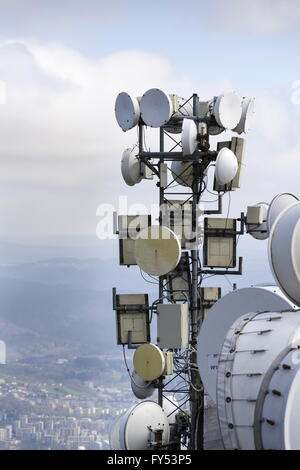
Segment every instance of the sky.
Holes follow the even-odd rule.
[[[246,165],[244,169],[242,188],[231,197],[230,215],[236,217],[250,205],[262,201],[268,202],[279,192],[293,192],[300,197],[299,184],[300,160],[300,94],[299,37],[300,3],[296,0],[260,0],[164,1],[143,2],[116,0],[109,1],[95,0],[0,0],[0,218],[0,239],[20,238],[24,240],[47,237],[96,236],[97,207],[105,202],[117,206],[119,195],[126,195],[131,203],[142,202],[149,205],[158,201],[155,185],[147,181],[133,188],[126,187],[120,172],[120,162],[123,150],[137,141],[136,128],[124,134],[115,122],[114,105],[116,95],[123,90],[138,96],[154,86],[187,98],[196,91],[204,101],[224,91],[233,89],[241,96],[255,96],[256,111],[253,129],[246,136]],[[258,242],[247,237],[241,242],[258,260],[266,249],[266,242]],[[149,132],[149,142],[153,143],[154,136]]]

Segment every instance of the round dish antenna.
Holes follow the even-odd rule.
[[[300,201],[287,208],[278,217],[272,227],[269,239],[268,253],[269,255],[269,263],[274,276],[278,284],[290,300],[300,306]]]
[[[252,128],[255,108],[255,99],[253,98],[243,98],[242,103],[242,113],[241,118],[238,124],[233,130],[233,131],[239,133],[237,134],[246,133]]]
[[[162,375],[165,368],[165,358],[163,353],[157,345],[151,344],[143,344],[136,349],[134,354],[133,359],[134,368],[139,377],[145,381],[152,381],[158,379]]]
[[[181,246],[180,241],[175,233],[167,227],[163,226],[153,225],[142,230],[139,234],[139,236],[135,241],[134,253],[137,264],[143,271],[151,275],[157,276],[161,276],[173,270],[179,262],[181,255]]]
[[[140,116],[140,109],[138,99],[130,96],[127,92],[122,92],[116,97],[115,108],[115,113],[116,119],[119,125],[124,132],[136,126],[139,120]]]
[[[271,231],[272,227],[276,220],[285,209],[291,206],[299,201],[299,200],[295,195],[288,193],[283,193],[274,197],[269,206],[268,212],[267,215],[267,222],[268,230]]]
[[[169,96],[161,90],[156,88],[152,88],[143,94],[140,104],[141,116],[145,124],[151,127],[157,128],[162,126],[167,123],[170,119],[172,115],[173,111],[173,105],[171,100]]]
[[[145,399],[151,397],[155,390],[155,388],[152,382],[143,380],[138,374],[134,371],[131,378],[131,387],[134,394],[137,398],[141,399]]]
[[[289,301],[277,286],[271,285],[269,286],[258,286],[240,289],[231,292],[223,297],[215,303],[206,316],[201,327],[198,337],[198,365],[201,377],[206,390],[214,401],[216,401],[218,360],[224,340],[224,338],[232,323],[237,320],[240,316],[250,311],[256,312],[270,310],[278,311],[286,309],[296,308],[295,304]]]
[[[217,182],[222,185],[227,184],[234,178],[237,172],[238,168],[238,162],[236,157],[234,153],[230,149],[223,147],[219,152],[216,160],[215,169],[215,177]]]
[[[185,119],[183,120],[182,129],[182,138],[181,136],[183,154],[184,156],[191,155],[193,154],[197,147],[198,142],[197,141],[197,127],[194,121],[190,119]]]
[[[233,92],[225,92],[217,97],[214,102],[213,113],[218,125],[222,128],[229,129],[233,129],[237,126],[240,121],[242,114],[242,107],[240,98]]]
[[[121,172],[124,179],[127,185],[132,186],[138,183],[142,180],[141,170],[141,166],[140,161],[137,155],[135,155],[134,150],[127,148],[123,153],[121,163]]]
[[[110,438],[110,447],[114,450],[151,450],[151,442],[155,442],[155,434],[158,430],[161,437],[161,446],[165,446],[169,443],[170,435],[170,429],[167,417],[163,410],[157,403],[150,401],[144,401],[131,407],[122,415],[116,419],[111,429]]]

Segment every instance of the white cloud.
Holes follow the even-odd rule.
[[[213,10],[219,12],[213,23],[231,32],[238,31],[238,33],[244,32],[248,32],[260,34],[271,34],[285,31],[298,30],[300,18],[300,4],[298,0],[292,0],[288,1],[282,0],[228,0],[225,2],[222,0],[217,0]],[[213,14],[211,10],[209,14]]]
[[[124,134],[116,123],[114,115],[114,101],[118,92],[125,90],[138,96],[153,86],[188,97],[194,91],[198,91],[202,99],[206,99],[234,86],[225,78],[212,82],[195,82],[189,76],[175,70],[166,58],[141,51],[124,51],[98,59],[88,59],[77,52],[58,44],[39,44],[28,41],[24,42],[8,41],[0,46],[0,79],[5,80],[7,87],[7,105],[0,105],[0,194],[1,234],[27,235],[94,234],[97,222],[95,215],[97,206],[102,202],[116,202],[119,194],[127,194],[131,202],[157,203],[157,192],[154,185],[147,181],[133,189],[125,186],[120,173],[120,161],[123,149],[136,142],[136,128]],[[263,92],[259,90],[257,96],[256,130],[247,135],[248,151],[243,185],[238,197],[232,196],[232,206],[236,211],[245,210],[247,201],[251,203],[270,198],[283,186],[285,191],[290,187],[295,188],[298,183],[296,171],[289,171],[286,163],[289,155],[298,173],[297,150],[300,146],[298,131],[299,118],[295,116],[295,108],[288,98],[277,93]],[[153,132],[146,137],[148,145],[154,146]]]
[[[114,111],[114,99],[122,89],[137,95],[154,86],[186,96],[196,89],[200,90],[204,99],[216,92],[232,86],[225,80],[209,84],[192,82],[189,77],[177,72],[164,57],[139,51],[124,51],[98,59],[88,59],[75,51],[58,44],[42,45],[28,41],[7,41],[0,46],[0,78],[7,83],[7,103],[0,108],[0,159],[1,163],[0,180],[3,196],[0,200],[0,210],[7,223],[1,225],[1,233],[31,234],[94,233],[96,224],[95,213],[97,205],[105,201],[115,201],[120,193],[129,194],[132,202],[140,199],[156,202],[156,192],[147,181],[144,187],[133,191],[125,186],[120,174],[120,161],[123,149],[136,142],[136,129],[124,134],[115,122]],[[154,139],[148,135],[148,145]]]

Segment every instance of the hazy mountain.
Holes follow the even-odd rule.
[[[77,353],[84,354],[103,354],[120,352],[115,343],[115,315],[112,310],[111,287],[116,286],[118,292],[147,292],[155,296],[156,288],[153,284],[153,278],[150,285],[141,278],[138,267],[128,268],[119,266],[116,260],[103,260],[95,258],[83,259],[63,257],[48,260],[0,266],[0,338],[7,342],[8,357],[17,355],[52,354]],[[242,278],[238,276],[210,278],[204,280],[204,285],[221,285],[223,294],[232,288],[230,283],[237,282],[239,287],[255,284],[269,280],[270,276],[264,266],[254,271],[250,263],[245,268],[245,274]]]
[[[115,315],[112,309],[112,286],[118,286],[118,292],[138,292],[142,288],[141,292],[148,291],[147,286],[136,270],[130,270],[125,267],[120,267],[112,262],[106,262],[96,259],[57,258],[38,262],[4,266],[0,266],[0,339],[6,340],[8,357],[22,356],[30,354],[46,354],[53,353],[62,355],[67,352],[77,354],[107,354],[120,352],[116,345],[115,322]],[[149,291],[153,291],[152,285]]]
[[[111,260],[106,261],[99,259],[86,259],[68,258],[64,257],[28,263],[8,265],[0,265],[0,279],[8,279],[23,280],[37,282],[49,285],[60,285],[78,287],[82,287],[99,291],[108,290],[117,285],[121,288],[126,289],[130,289],[133,285],[142,288],[145,284],[140,275],[137,267],[128,268],[123,266],[121,268],[116,260]]]
[[[2,278],[0,284],[0,337],[7,342],[8,353],[10,347],[19,352],[26,350],[34,353],[34,343],[36,343],[37,352],[42,353],[52,346],[56,349],[68,344],[70,348],[81,352],[102,354],[112,350],[115,343],[114,334],[114,316],[111,306],[111,295],[110,291],[98,292],[82,288],[78,288],[63,286],[51,286],[36,282]]]

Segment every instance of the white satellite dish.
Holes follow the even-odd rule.
[[[300,345],[300,316],[298,311],[278,308],[269,311],[246,313],[239,317],[230,327],[225,335],[218,364],[217,383],[217,399],[219,423],[225,449],[254,450],[300,449],[299,395],[300,391],[300,369],[299,352],[296,347]]]
[[[247,231],[250,235],[256,239],[260,240],[264,240],[268,238],[269,236],[269,232],[267,224],[267,215],[269,206],[270,205],[264,202],[259,202],[261,203],[256,204],[256,206],[261,206],[263,211],[263,220],[262,224],[256,225],[258,224],[247,224]]]
[[[171,100],[169,96],[161,90],[156,88],[152,88],[143,94],[140,104],[141,116],[145,124],[151,127],[157,128],[162,126],[167,123],[170,119],[172,115],[173,111],[173,105]]]
[[[268,250],[269,254],[269,263],[274,276],[278,284],[288,297],[299,306],[300,304],[300,201],[287,208],[281,213],[274,223],[270,234]]]
[[[285,209],[298,202],[299,200],[295,195],[288,193],[283,193],[274,197],[269,206],[267,217],[267,223],[269,232],[271,231],[272,227],[276,220]]]
[[[154,394],[155,388],[153,384],[153,382],[144,380],[135,372],[137,371],[133,371],[131,379],[131,387],[133,392],[136,397],[140,399],[144,399],[148,398]]]
[[[271,286],[257,286],[248,288],[244,288],[233,291],[223,297],[215,303],[206,316],[200,329],[198,337],[198,365],[201,377],[206,390],[212,399],[216,402],[216,390],[218,361],[225,335],[233,322],[243,314],[250,311],[281,310],[288,309],[297,307],[293,303],[289,301],[277,286],[269,285]]]
[[[122,175],[127,185],[132,186],[138,183],[142,180],[141,167],[141,163],[139,157],[135,153],[133,149],[127,148],[123,153],[121,163],[121,169]]]
[[[135,241],[134,254],[136,262],[141,269],[150,275],[159,276],[166,274],[174,269],[180,261],[181,253],[181,246],[180,241],[175,233],[167,227],[153,225],[144,229],[140,232],[138,237]]]
[[[134,353],[133,360],[134,368],[139,377],[145,381],[152,381],[158,379],[162,375],[165,368],[165,357],[163,353],[159,347],[153,344],[149,343],[145,343],[140,346],[136,349]]]
[[[235,155],[231,150],[224,146],[219,152],[216,160],[215,169],[215,177],[218,184],[224,185],[229,183],[235,176],[238,170],[238,163],[237,159]]]
[[[124,132],[136,126],[139,120],[140,116],[140,109],[138,99],[130,96],[127,92],[122,92],[116,97],[115,108],[115,113],[116,119],[119,125]]]
[[[233,131],[239,133],[237,134],[246,133],[252,128],[253,119],[254,115],[254,109],[255,99],[253,98],[243,98],[242,103],[242,113],[241,118],[238,124],[233,130]]]
[[[173,161],[171,166],[171,170],[174,181],[183,186],[190,187],[192,186],[193,182],[193,163],[191,162]]]
[[[214,102],[213,113],[218,124],[221,128],[230,129],[234,129],[238,124],[241,118],[242,112],[242,107],[240,98],[236,94],[235,92],[225,92],[217,97]]]
[[[182,137],[181,135],[182,146],[183,156],[192,155],[196,149],[198,144],[197,137],[197,127],[194,121],[190,119],[185,119],[183,120],[182,129]]]
[[[150,401],[144,401],[131,407],[113,423],[110,434],[110,447],[114,450],[151,450],[151,444],[154,440],[154,432],[159,430],[162,431],[162,446],[169,444],[170,434],[170,427],[165,413],[157,403]]]

